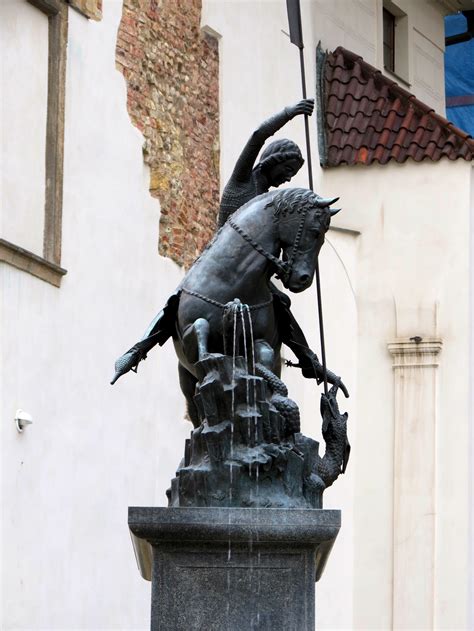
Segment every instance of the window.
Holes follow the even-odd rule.
[[[0,0],[0,18],[2,42],[2,135],[4,140],[2,148],[2,220],[0,228],[0,261],[21,269],[57,286],[66,271],[60,267],[63,168],[64,104],[67,33],[67,5],[65,0]]]
[[[384,7],[383,12],[383,54],[384,68],[392,72],[395,72],[395,16],[386,9]]]
[[[392,0],[383,0],[382,30],[383,52],[383,66],[385,70],[400,79],[409,87],[409,55],[410,51],[408,15]]]

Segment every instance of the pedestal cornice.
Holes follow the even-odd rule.
[[[246,545],[250,542],[262,544],[288,545],[314,547],[316,558],[316,581],[322,574],[325,564],[341,526],[341,512],[337,510],[315,509],[203,508],[129,507],[129,521],[128,521],[137,562],[142,577],[151,581],[153,557],[152,547],[171,543],[211,543],[215,545],[239,544]]]

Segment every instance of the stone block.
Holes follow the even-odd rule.
[[[255,629],[262,631],[313,631],[315,627],[315,583],[320,577],[340,527],[340,511],[311,509],[195,508],[129,508],[129,524],[139,569],[144,578],[152,582],[151,631],[223,631],[239,631]]]

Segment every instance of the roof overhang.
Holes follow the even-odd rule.
[[[446,15],[459,12],[459,11],[474,10],[474,0],[436,0],[436,3],[440,6],[444,13]]]
[[[444,157],[453,160],[460,158],[469,161],[474,160],[474,140],[466,133],[438,114],[429,106],[362,59],[358,54],[339,47],[334,52],[326,53],[318,46],[317,57],[318,139],[320,162],[323,167],[335,167],[341,165],[371,165],[374,161],[384,165],[390,161],[403,163],[409,158],[417,162],[425,160],[437,161]]]

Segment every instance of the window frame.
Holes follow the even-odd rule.
[[[381,30],[379,31],[382,44],[382,49],[379,58],[380,65],[388,76],[392,77],[402,82],[404,86],[410,88],[411,66],[412,49],[411,32],[412,26],[410,16],[394,0],[383,0],[382,5],[382,10],[379,24]],[[384,17],[387,13],[393,17],[393,70],[386,64],[385,55],[385,38]]]
[[[395,50],[396,20],[396,16],[392,13],[384,6],[383,10],[383,63],[385,69],[392,73],[395,73]],[[388,42],[386,38],[387,31],[390,30],[391,42]],[[390,59],[387,61],[386,51],[388,51]],[[387,29],[387,23],[389,28]]]
[[[64,122],[67,42],[68,22],[68,7],[65,0],[25,0],[48,16],[48,47],[46,144],[45,161],[45,190],[43,256],[39,256],[0,237],[0,261],[14,266],[58,287],[67,271],[61,267],[61,245],[62,223],[64,143]]]

